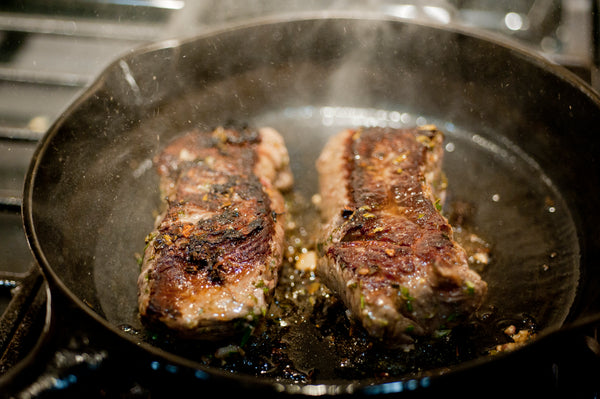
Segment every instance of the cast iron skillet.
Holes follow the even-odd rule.
[[[561,332],[596,321],[598,317],[600,203],[598,170],[600,98],[573,74],[521,49],[450,26],[439,27],[393,19],[346,16],[306,17],[264,21],[228,29],[189,40],[162,43],[133,52],[114,63],[52,126],[34,156],[24,190],[24,221],[30,245],[54,293],[64,295],[118,341],[140,349],[157,367],[191,370],[203,386],[244,387],[291,393],[383,393],[434,387],[440,381],[528,351],[530,347],[561,336]],[[411,373],[364,377],[327,369],[336,352],[328,353],[317,333],[310,342],[297,337],[287,342],[312,369],[311,379],[273,378],[264,373],[238,373],[204,365],[190,353],[173,351],[132,331],[143,332],[136,310],[136,280],[139,270],[135,259],[153,225],[153,213],[161,206],[152,159],[171,138],[196,126],[207,129],[231,121],[257,126],[270,125],[279,130],[287,142],[298,193],[309,199],[316,190],[315,160],[327,137],[343,128],[358,125],[408,126],[435,122],[447,134],[444,169],[449,179],[449,198],[473,204],[472,227],[491,244],[491,263],[481,272],[490,288],[483,310],[498,320],[533,320],[538,339],[509,355],[490,356],[479,352],[463,363]]]

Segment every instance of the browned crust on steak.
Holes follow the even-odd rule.
[[[249,322],[265,313],[270,296],[275,286],[282,259],[284,208],[283,197],[274,182],[282,189],[288,188],[292,181],[288,165],[287,152],[280,136],[273,129],[249,130],[235,130],[218,128],[212,132],[195,131],[173,141],[157,157],[156,162],[161,181],[161,189],[168,202],[167,211],[159,218],[156,230],[149,236],[138,284],[139,310],[144,322],[165,327],[186,337],[209,339],[221,337],[235,331],[239,321]]]
[[[451,327],[453,323],[470,314],[480,306],[488,286],[477,273],[469,269],[464,249],[453,240],[453,229],[440,211],[444,193],[444,181],[441,171],[443,134],[433,126],[411,129],[370,128],[343,131],[328,142],[317,162],[322,196],[321,209],[325,224],[318,248],[321,256],[316,271],[327,285],[341,297],[355,318],[359,319],[370,334],[387,342],[401,344],[411,343],[413,335],[431,335],[438,329]]]

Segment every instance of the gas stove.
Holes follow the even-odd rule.
[[[240,3],[232,0],[195,2],[182,0],[61,0],[50,3],[40,0],[2,2],[0,6],[0,356],[0,395],[4,385],[16,397],[79,396],[149,397],[161,390],[152,380],[153,370],[142,363],[133,373],[122,365],[105,362],[105,345],[96,345],[87,334],[88,322],[85,315],[48,321],[49,302],[63,299],[50,297],[43,276],[30,253],[21,220],[21,192],[28,166],[39,140],[61,112],[87,88],[107,65],[130,50],[148,43],[169,38],[194,35],[222,26],[269,15],[317,10],[323,5],[317,0],[286,2],[267,0]],[[435,1],[369,1],[369,10],[402,18],[425,18],[440,23],[450,22],[491,32],[517,42],[570,69],[590,82],[594,71],[594,27],[592,13],[594,2],[583,0],[509,1],[473,0]],[[557,352],[556,357],[545,360],[544,369],[535,374],[544,385],[539,390],[550,392],[557,388],[582,387],[590,397],[600,389],[595,377],[600,374],[600,349],[594,328],[575,338],[573,346]],[[50,347],[64,348],[56,353],[44,350],[52,323],[64,323],[62,331],[71,331],[68,336],[54,337]],[[334,7],[341,10],[364,7],[365,1],[336,1]],[[35,370],[36,376],[23,377],[23,370]],[[38,356],[39,364],[32,368],[32,352]]]

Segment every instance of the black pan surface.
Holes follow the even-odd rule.
[[[522,50],[448,26],[439,27],[391,19],[328,17],[264,21],[183,41],[163,43],[127,55],[110,66],[97,81],[51,128],[34,157],[24,192],[24,218],[30,244],[53,289],[65,294],[107,329],[162,359],[228,378],[258,376],[260,382],[288,392],[299,386],[325,386],[323,393],[364,389],[398,391],[407,385],[393,385],[399,381],[412,381],[420,387],[432,384],[436,376],[493,361],[503,355],[490,355],[496,345],[508,341],[502,329],[512,324],[544,337],[597,319],[598,258],[600,230],[598,170],[600,103],[597,95],[570,73]],[[290,231],[290,259],[309,246],[315,213],[310,201],[318,188],[314,162],[327,138],[343,128],[365,125],[410,126],[434,123],[446,133],[444,169],[450,186],[444,211],[451,216],[458,204],[468,204],[471,211],[463,229],[483,239],[490,249],[490,262],[479,270],[490,287],[485,304],[467,327],[445,334],[435,341],[418,341],[414,352],[393,352],[372,342],[345,318],[343,308],[318,285],[318,280],[287,265],[271,313],[246,342],[244,354],[214,361],[217,347],[185,343],[144,329],[137,314],[136,281],[139,270],[136,260],[152,227],[161,200],[152,159],[170,139],[196,126],[207,129],[229,122],[277,128],[286,141],[296,182],[294,192],[296,228]]]

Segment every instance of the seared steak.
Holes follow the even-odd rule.
[[[167,209],[157,220],[156,230],[148,236],[138,283],[139,312],[145,322],[165,327],[186,337],[211,339],[229,335],[264,313],[277,280],[283,252],[285,208],[280,190],[288,189],[292,183],[287,151],[280,135],[271,128],[237,130],[218,128],[211,132],[194,131],[173,141],[157,157],[156,162],[161,180],[161,190],[167,201]]]
[[[321,210],[325,225],[317,246],[320,256],[316,271],[326,285],[339,295],[355,318],[359,320],[371,335],[389,343],[402,345],[412,342],[415,335],[433,335],[439,330],[445,330],[478,308],[487,289],[487,285],[476,272],[468,268],[466,252],[453,239],[453,230],[440,211],[445,189],[445,181],[441,171],[443,134],[433,126],[412,129],[370,128],[343,131],[330,139],[316,163],[320,178]]]

